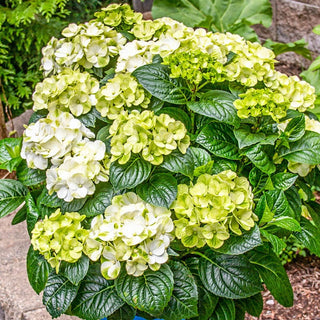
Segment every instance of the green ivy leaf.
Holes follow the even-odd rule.
[[[46,175],[45,171],[40,171],[42,170],[28,168],[25,160],[23,160],[19,165],[16,172],[17,176],[17,179],[26,186],[29,187],[35,186],[39,184],[44,182],[46,179]]]
[[[96,186],[96,190],[94,194],[90,197],[89,197],[87,201],[83,207],[80,211],[81,214],[84,214],[88,217],[92,217],[104,213],[106,208],[111,204],[112,199],[114,195],[114,192],[112,187],[110,183],[100,183]]]
[[[193,277],[189,269],[180,262],[176,261],[172,261],[170,264],[171,271],[173,272],[174,286],[173,292],[170,300],[168,304],[165,308],[163,312],[159,317],[164,319],[173,320],[180,320],[186,318],[194,317],[198,315],[198,310],[197,306],[198,300],[198,293],[197,286]]]
[[[27,194],[28,190],[21,182],[15,180],[7,179],[1,179],[0,182],[0,218],[1,218],[9,214],[20,206],[24,202],[26,194]]]
[[[127,304],[126,304],[120,308],[107,318],[110,320],[132,320],[135,318],[136,314],[136,310]]]
[[[37,294],[39,294],[45,287],[47,282],[48,276],[51,270],[51,267],[45,258],[41,255],[40,255],[38,251],[34,251],[32,244],[29,248],[27,256],[27,273],[29,281],[32,287]]]
[[[259,273],[262,279],[269,290],[276,300],[281,304],[286,307],[291,307],[293,304],[293,293],[291,285],[285,270],[281,263],[279,259],[270,249],[265,246],[256,248],[246,254],[250,262]]]
[[[46,286],[44,290],[43,297],[43,303],[49,313],[53,318],[58,318],[61,314],[65,313],[76,296],[78,290],[78,286],[73,285],[68,279],[52,271],[49,275]]]
[[[300,224],[301,226],[301,231],[299,232],[295,232],[294,234],[295,238],[314,254],[320,257],[320,229],[311,222],[302,216]]]
[[[106,280],[101,274],[100,269],[100,265],[96,264],[95,265],[91,265],[87,274],[83,280],[82,280],[76,297],[72,303],[72,313],[81,318],[88,320],[95,320],[107,317],[124,305],[124,301],[120,299],[115,290],[113,281]]]
[[[288,173],[278,173],[272,176],[272,180],[273,184],[274,187],[280,189],[284,191],[290,188],[296,181],[298,177],[298,175],[287,172]]]
[[[298,116],[291,119],[286,128],[284,132],[284,134],[288,140],[289,142],[293,142],[297,141],[302,138],[305,133],[305,118],[304,114],[302,114]]]
[[[213,154],[218,157],[225,158],[231,160],[236,160],[240,159],[240,155],[239,157],[237,142],[230,127],[222,123],[211,122],[204,127],[199,134],[196,140],[196,142]]]
[[[125,164],[121,165],[117,162],[113,162],[110,167],[110,181],[116,191],[124,189],[130,189],[135,187],[146,180],[149,176],[152,167],[150,163],[144,160],[138,156],[131,156],[130,160]]]
[[[268,223],[268,227],[271,226],[275,226],[291,231],[301,231],[301,228],[299,222],[293,218],[292,217],[282,216],[283,217],[278,217],[272,220]]]
[[[142,66],[136,69],[132,74],[144,88],[154,96],[159,99],[163,101],[175,104],[186,104],[186,99],[185,95],[183,91],[185,86],[184,82],[180,79],[171,78],[170,76],[171,72],[168,66],[166,66],[160,63],[151,64]]]
[[[210,250],[207,250],[204,256],[200,258],[199,265],[200,278],[205,288],[217,296],[233,299],[239,299],[251,296],[263,290],[258,273],[253,271],[248,260],[243,255],[233,256],[218,254]]]
[[[32,196],[29,192],[25,198],[26,204],[27,215],[26,218],[27,224],[27,228],[30,238],[32,235],[32,233],[31,233],[35,226],[35,225],[39,219],[40,215],[40,213]]]
[[[203,95],[199,101],[191,101],[187,103],[188,108],[197,113],[202,115],[237,127],[240,123],[240,119],[237,114],[237,111],[233,104],[236,99],[234,95],[228,92],[220,90],[212,90],[207,92]]]
[[[217,305],[213,313],[209,319],[210,320],[236,320],[236,311],[234,301],[232,300],[227,299],[223,298],[219,298],[218,304]]]
[[[67,278],[72,284],[77,285],[79,284],[81,280],[85,277],[88,271],[89,267],[89,259],[86,255],[82,255],[80,259],[77,262],[73,263],[69,263],[63,260],[60,266],[60,270],[59,273]]]
[[[147,182],[142,184],[137,187],[137,194],[145,201],[155,206],[162,207],[170,208],[171,204],[176,199],[177,193],[177,182],[175,178],[171,175],[166,173],[161,173],[153,175]]]
[[[188,147],[186,154],[183,154],[178,151],[174,151],[170,154],[166,156],[165,155],[164,162],[160,166],[174,173],[180,173],[191,178],[193,177],[194,165],[194,159],[191,152]]]
[[[245,154],[258,169],[267,174],[271,174],[275,172],[276,168],[273,162],[266,153],[263,149],[263,145],[255,145],[246,151]]]
[[[173,274],[168,265],[164,264],[158,271],[152,271],[149,269],[144,272],[143,276],[135,277],[127,274],[126,270],[122,269],[119,277],[115,280],[115,284],[118,295],[127,303],[133,307],[151,314],[158,314],[162,312],[167,305],[173,292],[174,284]]]
[[[230,235],[230,238],[225,241],[222,247],[215,249],[214,250],[221,253],[231,255],[239,255],[244,253],[262,244],[262,242],[259,229],[257,225],[255,225],[250,231],[246,232],[245,232],[240,236],[233,234]]]

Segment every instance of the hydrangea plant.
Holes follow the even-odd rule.
[[[27,259],[27,269],[31,285],[37,293],[43,291],[43,302],[53,318],[65,313],[89,320],[108,319],[133,319],[137,314],[151,320],[156,317],[168,320],[194,319],[205,320],[213,319],[226,320],[244,319],[245,312],[257,317],[263,311],[262,293],[264,284],[279,303],[287,307],[293,305],[293,292],[287,275],[277,255],[286,243],[281,239],[292,235],[312,252],[320,257],[320,207],[315,200],[310,188],[320,182],[320,124],[312,112],[315,99],[315,89],[297,77],[289,77],[275,70],[275,57],[272,51],[232,33],[213,33],[201,28],[195,30],[169,18],[145,21],[127,5],[111,5],[96,14],[96,19],[84,24],[71,24],[63,30],[61,39],[53,38],[43,50],[42,68],[46,78],[36,86],[33,96],[35,111],[21,139],[7,139],[0,142],[0,167],[16,172],[17,180],[0,180],[0,218],[18,208],[12,223],[26,222],[31,241]]]

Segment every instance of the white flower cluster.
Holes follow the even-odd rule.
[[[65,38],[60,39],[52,38],[46,47],[42,51],[43,54],[42,67],[46,76],[52,72],[56,73],[61,72],[62,68],[67,67],[73,68],[79,66],[89,69],[93,67],[99,68],[104,67],[109,64],[110,58],[117,55],[120,47],[126,43],[126,39],[118,32],[100,22],[92,21],[87,23],[78,25],[73,23],[63,30],[62,34]]]
[[[140,276],[148,267],[156,272],[168,259],[167,249],[172,239],[172,232],[174,228],[170,210],[162,207],[156,207],[147,203],[142,200],[134,193],[131,192],[126,194],[117,196],[113,198],[112,203],[106,210],[104,216],[100,215],[95,217],[92,221],[89,237],[87,239],[84,248],[84,252],[91,260],[96,261],[101,258],[101,271],[103,276],[107,279],[114,279],[118,277],[121,268],[120,262],[125,260],[127,273],[136,276]]]
[[[43,109],[47,109],[51,111],[58,109],[65,111],[70,111],[73,115],[78,116],[88,113],[96,103],[95,95],[99,89],[99,82],[87,72],[74,71],[66,67],[62,72],[55,76],[47,78],[42,82],[37,84],[33,96],[34,105],[32,110],[37,111]]]

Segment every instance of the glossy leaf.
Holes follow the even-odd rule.
[[[217,305],[213,313],[209,319],[210,320],[236,320],[236,312],[235,305],[233,300],[223,298],[219,298],[218,304]]]
[[[265,151],[263,149],[262,145],[255,145],[245,152],[245,154],[258,169],[267,174],[271,174],[275,172],[276,168],[273,162],[269,157]]]
[[[288,173],[278,173],[273,176],[272,175],[272,180],[274,187],[285,191],[286,190],[288,189],[294,184],[298,177],[298,175],[287,172]]]
[[[45,181],[46,177],[45,171],[40,171],[42,170],[28,168],[26,162],[22,161],[18,167],[16,172],[18,180],[24,184],[26,186],[30,187],[35,186]]]
[[[83,254],[80,259],[76,262],[74,263],[70,263],[63,261],[60,266],[60,269],[59,273],[64,276],[72,283],[77,286],[81,280],[85,277],[88,271],[89,267],[89,258]]]
[[[272,234],[265,230],[260,230],[262,236],[268,240],[271,244],[274,252],[278,255],[282,252],[282,250],[286,248],[286,244],[284,240],[273,234]]]
[[[27,215],[26,218],[27,224],[27,228],[30,238],[32,234],[31,233],[40,217],[40,213],[32,196],[29,192],[25,198],[26,204]]]

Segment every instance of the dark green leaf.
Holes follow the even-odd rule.
[[[142,184],[137,187],[137,194],[145,201],[155,206],[169,208],[174,200],[176,199],[177,193],[177,182],[175,178],[171,175],[166,173],[160,173],[154,175],[146,182]]]
[[[132,320],[134,319],[136,314],[136,310],[127,304],[126,304],[120,308],[107,318],[110,320]]]
[[[100,269],[100,264],[91,265],[86,276],[82,281],[77,295],[72,304],[72,313],[81,318],[88,320],[95,320],[107,317],[124,305],[124,302],[120,299],[115,290],[113,281],[106,280],[101,274]]]
[[[284,191],[288,189],[294,184],[298,177],[298,175],[294,174],[287,172],[289,173],[278,173],[273,176],[272,175],[272,180],[274,187],[280,189]]]
[[[233,234],[231,234],[229,239],[224,242],[223,246],[217,249],[215,249],[215,251],[226,254],[231,255],[239,255],[244,253],[262,244],[259,229],[257,225],[255,225],[250,231],[246,232],[245,232],[240,236]]]
[[[211,159],[211,157],[209,153],[205,150],[201,148],[190,147],[189,149],[193,158],[195,168],[202,166],[208,163]]]
[[[305,204],[312,219],[317,226],[320,226],[320,204],[316,203],[318,202],[311,201],[307,203],[305,203]]]
[[[19,224],[20,223],[26,220],[27,214],[27,210],[25,204],[15,215],[11,223],[13,225]]]
[[[259,220],[259,225],[263,224],[272,220],[274,214],[269,207],[267,200],[267,198],[265,194],[263,194],[256,205],[254,211],[254,213],[258,216]]]
[[[197,113],[207,117],[212,118],[218,121],[226,123],[237,127],[240,123],[240,119],[237,114],[237,111],[233,104],[233,103],[236,98],[234,95],[228,92],[219,90],[213,90],[207,92],[203,95],[199,101],[192,101],[187,103],[188,108]]]
[[[262,236],[268,240],[271,244],[274,252],[278,255],[281,253],[286,246],[286,245],[285,241],[284,241],[277,236],[272,234],[265,230],[260,230]]]
[[[53,270],[49,275],[46,286],[44,290],[43,297],[43,303],[49,313],[53,318],[58,318],[61,314],[65,313],[76,296],[78,290],[78,286],[73,285],[68,279],[62,276],[55,273]]]
[[[236,320],[236,314],[235,305],[233,300],[226,299],[224,298],[220,298],[216,307],[212,315],[209,319],[210,320]]]
[[[320,257],[320,229],[305,218],[301,216],[301,223],[300,221],[301,228],[301,232],[295,232],[294,234],[295,238],[307,248],[312,253]]]
[[[231,161],[224,159],[215,159],[211,169],[211,174],[217,174],[223,171],[228,170],[236,171],[237,169],[237,163],[233,161]]]
[[[127,273],[123,268],[119,276],[115,281],[115,284],[118,295],[127,303],[133,307],[151,314],[158,314],[162,312],[167,305],[172,295],[174,284],[173,274],[168,265],[162,265],[158,271],[152,271],[149,269],[144,272],[143,276],[138,277],[130,276]]]
[[[31,194],[29,193],[28,193],[25,199],[26,203],[27,216],[26,218],[27,224],[27,228],[30,238],[32,234],[31,233],[35,226],[35,225],[39,219],[40,215],[39,211],[33,198]]]
[[[291,217],[283,216],[282,217],[278,217],[272,220],[268,223],[268,226],[275,226],[291,231],[301,231],[300,225],[298,221]]]
[[[255,167],[250,171],[249,176],[249,180],[252,186],[254,187],[253,192],[253,193],[257,193],[263,191],[268,183],[269,177],[268,175],[264,173],[260,170],[257,168]]]
[[[0,140],[0,169],[8,170],[10,172],[15,171],[22,159],[20,156],[21,145],[22,139],[20,138],[7,138]]]
[[[276,189],[272,190],[265,193],[268,206],[271,211],[274,215],[276,217],[286,217],[291,216],[291,212],[290,210],[288,201],[285,194],[282,190]]]
[[[251,296],[261,291],[262,289],[258,273],[253,271],[248,260],[243,255],[233,256],[217,254],[210,250],[206,250],[205,257],[201,257],[199,263],[199,269],[201,281],[207,290],[218,296],[233,299],[239,299]]]
[[[255,317],[259,317],[263,310],[263,299],[261,293],[260,293],[248,298],[239,300],[239,303],[243,305],[245,310],[251,315]]]
[[[197,138],[196,142],[202,146],[216,156],[224,158],[231,160],[236,160],[240,159],[238,151],[237,142],[230,127],[222,123],[212,123],[214,122],[208,124],[202,129]]]
[[[30,246],[27,256],[27,272],[29,281],[32,287],[37,294],[39,294],[45,287],[51,268],[49,264],[42,255],[41,255],[36,251],[34,251],[32,246]]]
[[[110,126],[108,125],[103,127],[97,132],[96,139],[101,141],[104,142],[108,150],[110,147],[110,135],[109,130]]]
[[[243,126],[240,128],[233,131],[238,142],[238,144],[240,149],[259,143],[266,139],[266,135],[265,134],[261,132],[257,133],[252,133],[249,126]]]
[[[281,304],[286,307],[291,307],[293,304],[293,293],[291,285],[285,270],[281,263],[279,259],[270,249],[265,246],[254,249],[247,253],[247,257],[259,273],[262,279],[269,290],[276,300]]]
[[[0,218],[1,218],[9,214],[20,206],[24,202],[26,194],[27,194],[28,190],[21,182],[15,180],[7,179],[1,179],[0,182]]]
[[[45,171],[40,171],[42,170],[28,168],[28,167],[25,161],[22,161],[18,167],[16,172],[17,176],[17,179],[24,184],[24,185],[29,187],[37,185],[45,181],[46,179],[46,175]]]
[[[173,292],[170,300],[168,304],[165,308],[163,312],[159,317],[170,320],[180,320],[184,318],[194,317],[198,315],[198,310],[197,306],[198,300],[198,295],[197,286],[193,277],[189,269],[180,262],[172,261],[170,264],[171,271],[173,272],[174,286]]]
[[[168,66],[158,63],[154,63],[156,64],[151,64],[142,66],[135,70],[132,74],[147,91],[157,98],[163,101],[176,104],[186,104],[186,98],[183,91],[184,83],[179,79],[175,79],[170,77],[171,72]]]
[[[289,206],[289,212],[290,210],[289,216],[293,217],[297,220],[300,221],[301,213],[301,207],[302,205],[300,196],[296,187],[294,186],[293,186],[284,192],[287,199]]]
[[[144,160],[138,156],[131,156],[130,160],[125,164],[121,165],[117,162],[113,162],[110,167],[110,181],[116,191],[124,189],[130,189],[135,187],[146,180],[149,176],[152,167],[150,163]]]
[[[262,145],[255,145],[245,152],[245,154],[258,169],[267,174],[271,174],[275,172],[276,168],[273,162],[266,153],[263,149]]]
[[[89,259],[86,255],[82,255],[80,259],[76,262],[74,263],[70,263],[63,261],[61,264],[59,273],[67,278],[72,284],[77,285],[78,285],[81,280],[85,277],[88,271],[89,267]]]
[[[174,173],[180,173],[186,176],[191,177],[193,176],[194,166],[194,162],[192,154],[190,150],[188,149],[186,153],[187,154],[183,154],[178,151],[174,151],[170,154],[166,156],[165,155],[164,162],[160,166]]]
[[[93,196],[89,198],[81,210],[80,209],[81,214],[85,214],[87,217],[91,217],[95,216],[99,214],[103,214],[105,210],[111,203],[112,198],[114,194],[113,189],[110,183],[100,183],[96,186],[96,190]]]
[[[295,117],[291,120],[290,121],[286,127],[284,134],[287,138],[289,142],[294,142],[302,138],[305,133],[305,118],[304,114],[300,114],[302,115]]]
[[[167,114],[171,117],[178,121],[181,121],[185,126],[188,131],[191,131],[192,129],[191,119],[190,118],[188,114],[180,108],[176,107],[164,107],[166,108],[162,108],[157,114]]]

